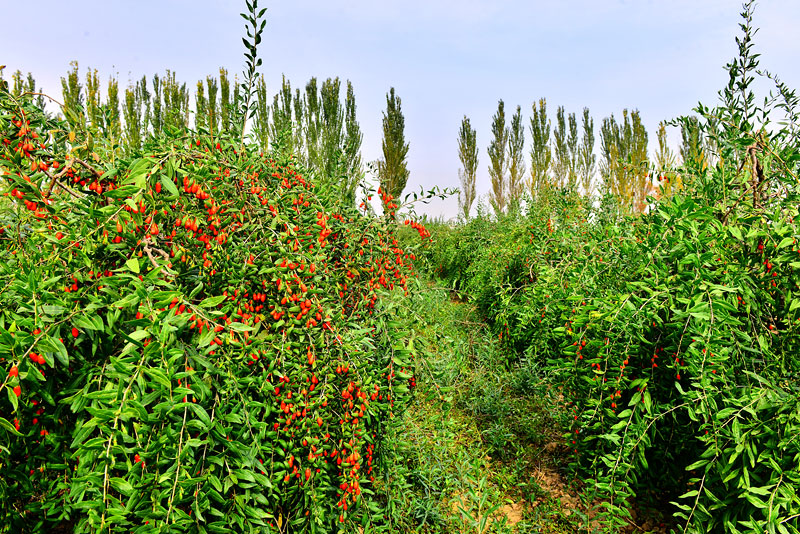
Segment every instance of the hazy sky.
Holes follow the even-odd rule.
[[[360,124],[364,133],[364,161],[380,158],[381,115],[389,87],[395,87],[405,115],[411,177],[407,190],[433,185],[458,187],[458,165],[456,138],[462,116],[467,115],[477,130],[480,155],[477,191],[480,197],[489,192],[488,158],[491,118],[501,97],[509,115],[520,104],[527,124],[533,101],[545,96],[552,116],[558,104],[579,115],[588,106],[597,126],[606,115],[620,116],[623,108],[640,109],[653,149],[657,122],[690,112],[699,101],[713,105],[727,80],[723,67],[735,54],[742,2],[729,0],[409,0],[391,2],[376,0],[308,0],[261,2],[268,8],[265,40],[259,49],[270,94],[275,92],[284,73],[294,86],[303,88],[310,77],[350,79],[354,84]],[[224,67],[235,74],[243,69],[243,0],[40,0],[30,3],[3,0],[2,12],[6,23],[0,36],[0,64],[7,64],[6,79],[15,69],[32,72],[45,91],[60,98],[60,81],[72,60],[78,60],[84,75],[87,67],[97,68],[103,80],[118,72],[121,83],[170,69],[193,89],[196,81]],[[761,67],[777,74],[792,87],[800,89],[800,42],[795,31],[800,25],[800,0],[763,0],[755,11],[756,51],[762,54]],[[457,201],[453,199],[421,209],[431,214],[456,215]],[[19,24],[7,21],[36,21]]]

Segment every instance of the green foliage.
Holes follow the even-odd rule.
[[[413,396],[415,344],[397,320],[404,317],[388,297],[407,285],[411,259],[394,241],[394,225],[324,202],[310,177],[283,152],[260,155],[257,146],[239,152],[239,140],[177,131],[147,145],[138,156],[104,159],[79,131],[46,116],[29,101],[1,91],[0,102],[0,173],[10,207],[0,214],[0,349],[5,372],[0,384],[0,531],[149,532],[257,531],[262,532],[333,532],[353,529],[383,515],[373,486],[383,467],[385,439]]]
[[[490,159],[489,174],[491,182],[490,203],[496,215],[501,216],[505,211],[508,201],[509,194],[506,173],[508,168],[507,149],[509,133],[506,123],[503,99],[498,101],[498,108],[492,119],[492,140],[487,150]]]
[[[515,113],[512,117],[509,129],[508,146],[508,167],[509,173],[508,194],[509,206],[518,207],[525,188],[524,178],[526,173],[524,157],[524,128],[521,115],[521,107],[517,106]]]
[[[459,176],[461,187],[459,193],[459,205],[465,220],[469,218],[469,214],[476,197],[475,185],[477,176],[478,157],[477,138],[477,132],[471,125],[468,117],[464,116],[460,127],[458,139],[458,154],[462,167],[459,171]]]
[[[613,115],[604,119],[600,128],[601,146],[601,175],[603,183],[603,192],[613,194],[620,199],[621,205],[626,212],[643,212],[647,206],[645,198],[653,193],[650,177],[647,148],[648,136],[638,110],[629,111],[624,109],[622,122],[618,123]]]
[[[355,202],[355,195],[356,189],[363,179],[364,175],[362,157],[360,152],[363,139],[363,135],[356,117],[356,107],[354,90],[351,82],[348,79],[345,101],[345,132],[343,152],[345,174],[343,188],[343,201],[352,206]]]
[[[588,108],[584,108],[582,115],[582,135],[580,147],[578,149],[577,171],[581,188],[584,195],[591,197],[593,188],[592,183],[596,165],[596,156],[594,153],[594,120],[590,116]]]
[[[534,102],[532,108],[532,116],[530,122],[531,142],[531,163],[530,194],[532,198],[536,198],[541,191],[547,189],[549,182],[549,175],[551,167],[552,153],[550,143],[550,122],[547,116],[546,101],[543,97],[538,103]]]
[[[650,201],[650,210],[638,216],[620,217],[631,197],[606,195],[596,207],[567,190],[539,196],[524,215],[494,221],[480,216],[451,232],[436,233],[427,260],[432,271],[469,296],[509,348],[509,366],[521,357],[538,364],[559,383],[574,421],[565,439],[571,450],[574,472],[593,481],[597,516],[610,526],[624,526],[631,501],[670,508],[682,529],[689,532],[800,532],[800,441],[800,406],[797,386],[800,375],[800,238],[797,179],[800,157],[793,119],[797,101],[785,85],[761,107],[750,90],[757,63],[750,47],[752,4],[746,5],[739,58],[728,66],[732,81],[721,93],[721,106],[711,109],[699,106],[696,125],[702,138],[713,138],[719,162],[713,167],[689,161],[680,171],[683,188]],[[641,181],[643,159],[636,154],[645,138],[633,113],[620,125],[608,119],[601,131],[606,154],[623,145],[622,158],[605,156],[606,175]],[[768,122],[776,110],[784,110],[788,122],[774,127]],[[630,193],[642,209],[641,183]]]
[[[258,79],[256,86],[257,95],[256,96],[256,114],[254,117],[253,126],[254,140],[263,152],[269,148],[269,129],[270,111],[266,84],[263,74]]]
[[[384,206],[400,196],[405,188],[409,175],[407,164],[407,157],[409,145],[405,140],[404,128],[405,122],[401,107],[401,99],[396,95],[393,86],[386,97],[387,108],[383,115],[383,132],[382,149],[383,157],[378,163],[378,174],[381,185],[381,189],[384,194]]]

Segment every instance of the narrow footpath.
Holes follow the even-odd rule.
[[[483,533],[585,533],[590,520],[582,510],[579,498],[580,487],[571,487],[565,476],[566,459],[562,433],[567,415],[557,392],[534,364],[523,362],[508,366],[509,356],[491,334],[472,305],[461,300],[450,290],[428,283],[404,302],[417,317],[415,335],[426,348],[425,354],[417,354],[417,400],[406,414],[403,429],[394,441],[397,445],[394,480],[407,480],[407,487],[394,489],[403,505],[394,510],[393,521],[398,531],[434,533],[470,532]]]

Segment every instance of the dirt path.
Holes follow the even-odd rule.
[[[585,489],[579,481],[569,480],[567,448],[562,437],[569,417],[557,388],[549,382],[542,369],[507,353],[490,332],[472,305],[452,296],[448,289],[429,284],[408,303],[419,318],[415,333],[428,349],[418,356],[417,400],[405,416],[404,430],[397,436],[399,473],[412,483],[405,491],[404,505],[398,517],[409,531],[431,533],[471,532],[480,533],[573,533],[599,531],[594,517],[601,503],[595,502],[588,506],[581,497]],[[658,523],[634,515],[635,520],[625,532],[664,532]]]

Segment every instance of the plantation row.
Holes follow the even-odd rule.
[[[751,86],[757,61],[751,54],[749,17],[737,60],[728,65],[732,78],[717,109],[699,108],[702,132],[717,139],[717,164],[682,167],[683,189],[650,201],[647,212],[635,217],[626,216],[617,199],[609,194],[596,203],[564,188],[542,191],[524,210],[505,216],[480,215],[459,226],[432,229],[434,244],[425,255],[428,270],[473,300],[509,353],[508,365],[535,361],[562,396],[573,421],[565,436],[574,474],[587,480],[587,502],[594,503],[606,524],[624,527],[632,506],[650,505],[671,510],[679,526],[691,532],[800,532],[800,359],[800,230],[798,226],[798,142],[794,122],[784,127],[767,124],[772,108],[793,118],[799,100],[779,81],[775,107],[757,108]]]
[[[260,148],[223,135],[216,138],[183,130],[127,159],[99,145],[91,148],[66,123],[49,117],[29,99],[0,90],[0,169],[3,193],[0,225],[0,423],[0,531],[132,532],[328,531],[385,521],[374,495],[387,435],[413,395],[415,348],[388,296],[407,288],[414,256],[398,245],[392,220],[370,217],[339,201],[342,192],[330,184],[321,188],[287,152],[261,154]]]

